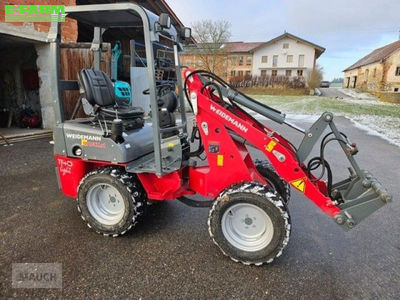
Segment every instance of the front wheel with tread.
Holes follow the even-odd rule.
[[[264,178],[277,193],[282,197],[286,204],[287,203],[288,203],[290,199],[291,194],[290,185],[281,178],[276,172],[272,166],[268,161],[264,160],[257,160],[256,159],[255,164],[257,170]]]
[[[90,228],[94,229],[97,233],[114,237],[125,234],[129,230],[137,223],[139,217],[144,213],[145,205],[143,191],[140,184],[134,175],[127,173],[122,169],[113,167],[105,167],[93,171],[87,174],[81,181],[78,191],[77,206],[82,218]]]
[[[291,229],[290,216],[286,205],[281,196],[267,187],[257,183],[245,183],[229,188],[221,193],[215,201],[209,213],[208,226],[210,235],[214,242],[221,250],[226,255],[236,262],[240,262],[247,265],[253,264],[258,266],[266,263],[270,263],[276,258],[280,256],[288,243]]]

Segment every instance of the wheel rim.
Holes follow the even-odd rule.
[[[271,219],[264,210],[255,205],[247,203],[240,203],[234,205],[224,212],[221,222],[223,233],[228,242],[237,248],[244,251],[253,252],[258,251],[266,247],[272,240],[274,231],[273,224]]]
[[[86,196],[88,209],[93,218],[102,224],[107,225],[114,225],[118,223],[122,219],[125,210],[125,206],[122,195],[120,193],[116,188],[108,184],[102,183],[91,186]]]

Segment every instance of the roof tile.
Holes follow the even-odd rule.
[[[351,70],[357,68],[377,62],[381,61],[389,56],[395,51],[399,49],[400,49],[400,40],[399,40],[385,46],[377,49],[373,51],[364,57],[362,58],[352,65],[344,70],[345,71]]]
[[[232,53],[245,52],[249,52],[261,45],[264,42],[232,42],[224,44],[227,51]]]

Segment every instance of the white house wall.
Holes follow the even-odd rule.
[[[271,44],[265,45],[255,50],[253,57],[253,74],[257,76],[261,75],[261,69],[267,69],[267,75],[271,75],[271,69],[278,69],[278,75],[285,75],[286,70],[292,70],[292,76],[296,76],[297,70],[302,69],[304,76],[313,69],[315,58],[315,48],[306,44],[297,41],[289,38],[285,38]],[[304,67],[299,67],[299,55],[304,55]],[[278,54],[278,62],[277,67],[273,67],[273,56]],[[287,63],[287,55],[293,55],[293,63]],[[268,56],[268,63],[262,63],[262,56]],[[283,49],[283,44],[288,43],[290,47],[287,49]]]

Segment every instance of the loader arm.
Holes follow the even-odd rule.
[[[391,200],[389,193],[367,172],[360,169],[354,158],[358,150],[355,145],[350,143],[345,135],[338,131],[333,121],[333,115],[325,112],[307,131],[296,127],[285,120],[285,115],[278,111],[262,104],[234,90],[212,73],[208,78],[208,72],[187,69],[184,73],[186,78],[185,83],[202,139],[209,163],[207,174],[220,174],[224,166],[220,159],[228,155],[213,147],[213,141],[219,140],[221,144],[231,142],[222,140],[226,129],[234,133],[262,152],[270,162],[280,177],[309,199],[345,229],[352,228],[366,217]],[[318,140],[328,126],[332,132],[325,136],[322,143],[327,143],[333,140],[338,141],[345,153],[352,167],[350,177],[338,183],[333,184],[329,166],[323,157],[315,158],[306,165],[305,161]],[[251,116],[246,110],[254,111],[280,124],[284,123],[300,131],[305,136],[298,150],[286,139]],[[237,165],[238,171],[242,169],[240,160],[246,161],[241,157],[235,161],[235,151],[246,151],[242,149],[236,149],[231,145],[232,161],[226,162]],[[323,180],[322,176],[315,176],[312,171],[318,167],[327,168],[328,184]],[[261,176],[255,174],[251,169],[246,176],[258,181]],[[326,144],[322,144],[322,154]],[[249,180],[245,176],[242,180]],[[246,164],[251,168],[252,164]]]

